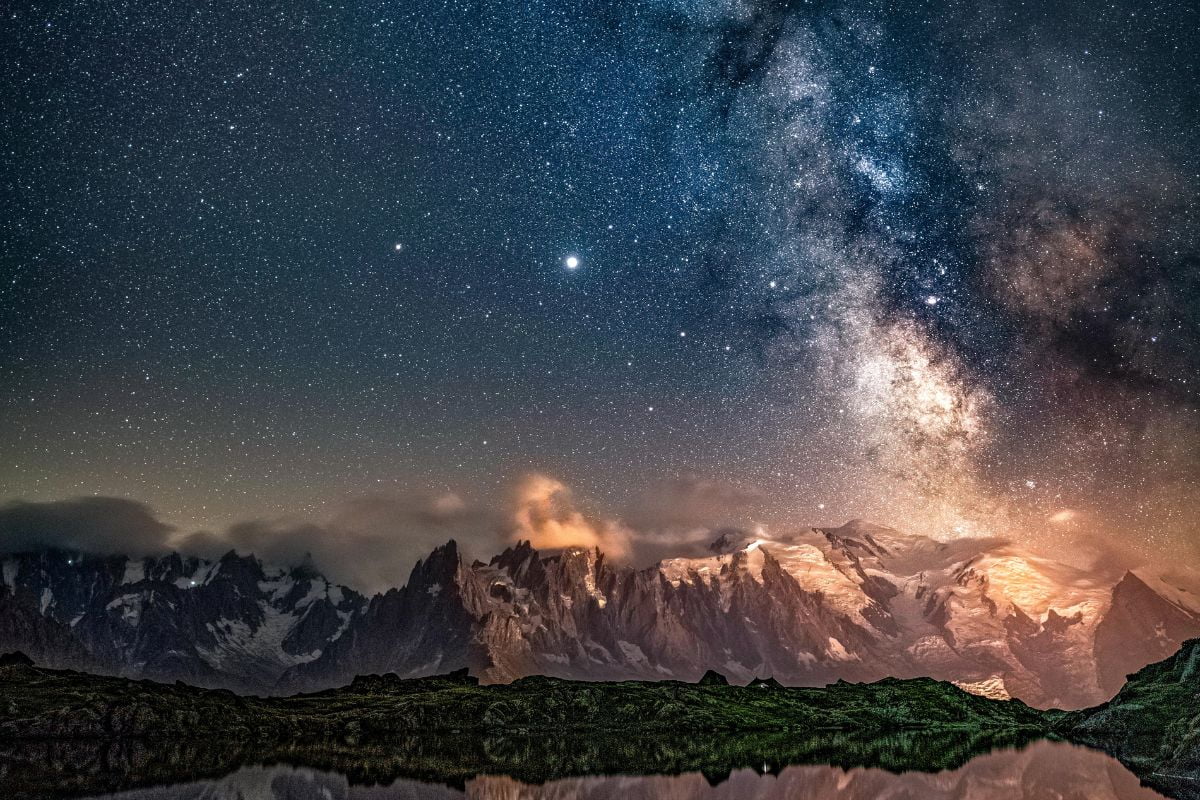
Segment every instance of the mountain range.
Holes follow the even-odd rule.
[[[143,558],[45,551],[9,555],[0,560],[0,651],[21,650],[41,664],[265,694],[316,690],[349,683],[357,674],[389,673],[411,678],[465,668],[485,682],[506,682],[532,674],[581,679],[698,679],[710,668],[741,682],[770,676],[789,686],[928,676],[995,698],[1016,697],[1038,707],[1083,708],[1113,697],[1127,674],[1173,653],[1186,638],[1200,636],[1200,582],[1140,569],[1112,575],[1079,569],[996,539],[965,538],[943,542],[857,521],[834,529],[811,529],[769,540],[738,533],[723,534],[703,557],[666,559],[643,569],[614,563],[598,550],[574,548],[542,553],[522,541],[486,562],[467,560],[452,540],[415,565],[407,585],[368,598],[326,579],[309,564],[284,569],[232,551],[216,561],[173,554]]]

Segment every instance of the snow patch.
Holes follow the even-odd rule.
[[[120,610],[122,621],[132,626],[137,625],[140,620],[143,598],[141,594],[131,593],[121,596],[109,602],[105,607],[106,611]]]
[[[335,612],[342,622],[339,628],[330,638],[329,642],[333,642],[339,639],[344,632],[348,629],[351,620],[353,616],[352,612],[336,611]]]
[[[821,593],[824,601],[862,627],[870,625],[862,612],[872,604],[872,600],[863,590],[858,580],[853,579],[835,565],[821,548],[811,543],[803,542],[795,544],[776,544],[768,546],[768,551],[788,574],[806,591],[812,593]]]
[[[762,573],[765,562],[764,553],[766,549],[762,540],[755,540],[744,549],[728,554],[698,558],[675,558],[662,560],[658,564],[658,569],[665,579],[677,588],[682,584],[693,585],[708,585],[716,581],[736,564],[757,583],[762,583]]]
[[[47,611],[54,601],[53,592],[48,586],[42,590],[40,602],[40,614],[45,615]]]
[[[319,578],[311,579],[308,593],[296,603],[295,609],[299,610],[308,606],[327,595],[328,586],[324,580]]]
[[[199,656],[212,668],[234,674],[253,674],[256,667],[279,673],[290,667],[315,660],[322,654],[320,648],[309,653],[292,655],[283,650],[283,642],[299,621],[296,615],[281,611],[265,601],[259,604],[263,612],[263,621],[255,630],[242,620],[223,619],[205,625],[216,641],[211,647],[198,648]]]
[[[597,602],[600,608],[604,608],[607,604],[607,598],[598,588],[595,582],[594,564],[589,555],[589,568],[584,577],[585,587],[589,595],[593,597]]]
[[[270,595],[272,601],[277,603],[283,600],[294,588],[295,582],[291,577],[284,574],[276,574],[273,578],[258,582],[259,589],[266,594]]]
[[[833,637],[828,637],[828,643],[827,652],[830,658],[839,661],[847,661],[858,660],[857,656],[850,654],[839,640]]]
[[[707,583],[711,581],[714,571],[719,573],[723,565],[729,561],[728,556],[714,556],[703,558],[675,558],[662,560],[658,566],[660,572],[670,584],[678,588],[681,584],[694,585],[698,583]]]
[[[1007,689],[1002,676],[995,675],[986,679],[974,682],[956,681],[951,682],[957,687],[972,694],[996,700],[1008,700],[1012,699]]]
[[[203,585],[209,580],[217,574],[219,564],[214,564],[206,562],[200,562],[196,570],[192,575],[179,577],[174,581],[174,585],[178,588],[183,589],[191,589]]]
[[[122,585],[137,583],[145,579],[145,561],[138,559],[128,559],[126,562],[123,576],[121,582]]]

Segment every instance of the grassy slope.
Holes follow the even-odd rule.
[[[1129,677],[1125,685],[1112,700],[1098,707],[1068,714],[1057,723],[1058,730],[1074,741],[1100,747],[1113,754],[1151,784],[1167,788],[1172,794],[1182,797],[1200,797],[1200,638],[1184,642],[1176,654],[1165,660],[1145,667]]]
[[[0,668],[0,738],[63,737],[270,735],[280,738],[349,737],[441,731],[644,731],[845,731],[874,732],[941,727],[997,730],[1044,729],[1045,715],[1018,702],[994,701],[968,694],[947,683],[925,679],[881,681],[873,684],[836,684],[825,689],[687,684],[679,682],[581,682],[535,677],[500,686],[479,686],[464,676],[403,680],[390,676],[365,676],[340,689],[286,698],[239,697],[232,693],[96,676],[12,664]]]

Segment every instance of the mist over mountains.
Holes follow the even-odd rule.
[[[1110,698],[1129,673],[1174,651],[1182,640],[1200,634],[1200,581],[1143,568],[1108,575],[1046,558],[1000,540],[964,538],[945,543],[858,521],[833,529],[807,529],[773,541],[729,530],[702,556],[669,558],[642,569],[615,561],[597,548],[536,549],[523,540],[487,561],[469,560],[452,539],[416,564],[406,584],[369,597],[329,580],[309,563],[283,568],[232,551],[215,560],[177,554],[95,555],[58,548],[29,550],[0,558],[0,650],[22,650],[42,664],[262,693],[287,693],[346,684],[357,674],[391,672],[414,677],[466,667],[486,682],[505,682],[530,673],[589,679],[697,679],[709,668],[740,681],[770,676],[792,686],[922,676],[946,679],[991,697],[1013,696],[1037,706],[1082,707]]]

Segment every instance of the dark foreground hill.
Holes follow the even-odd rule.
[[[291,740],[338,739],[438,732],[547,732],[850,731],[870,733],[912,729],[1043,730],[1048,716],[1017,701],[996,701],[970,694],[948,683],[929,679],[885,680],[870,684],[837,683],[823,689],[785,688],[770,680],[733,687],[714,674],[695,684],[672,681],[585,682],[539,677],[524,678],[507,685],[481,685],[464,671],[431,678],[403,679],[390,675],[360,677],[344,688],[287,697],[243,697],[231,692],[42,669],[11,655],[0,669],[0,738],[240,737],[245,735]]]
[[[1165,660],[1145,667],[1129,677],[1123,688],[1112,700],[1095,708],[1069,714],[1059,724],[1074,741],[1103,749],[1115,756],[1146,781],[1179,797],[1200,797],[1200,638],[1185,642],[1176,654]]]
[[[288,759],[317,764],[379,749],[362,769],[455,781],[474,772],[503,772],[537,780],[569,774],[637,768],[646,772],[696,770],[718,773],[750,764],[823,762],[849,766],[881,766],[896,770],[950,768],[991,747],[1051,736],[1099,747],[1113,754],[1149,783],[1179,798],[1200,797],[1200,640],[1190,640],[1175,656],[1137,672],[1110,703],[1080,712],[1040,711],[1019,702],[987,699],[931,679],[889,680],[862,684],[836,683],[822,689],[786,688],[769,679],[734,687],[712,672],[699,682],[584,682],[538,677],[484,687],[464,672],[431,678],[401,679],[393,675],[363,676],[344,688],[287,697],[244,697],[228,692],[38,668],[18,654],[0,658],[0,761],[12,786],[35,785],[60,766],[77,763],[86,752],[120,764],[122,754],[169,745],[188,752],[178,759],[134,757],[130,762],[169,771],[172,762],[191,773],[209,767],[214,773],[246,761]],[[96,789],[97,773],[82,785]]]

